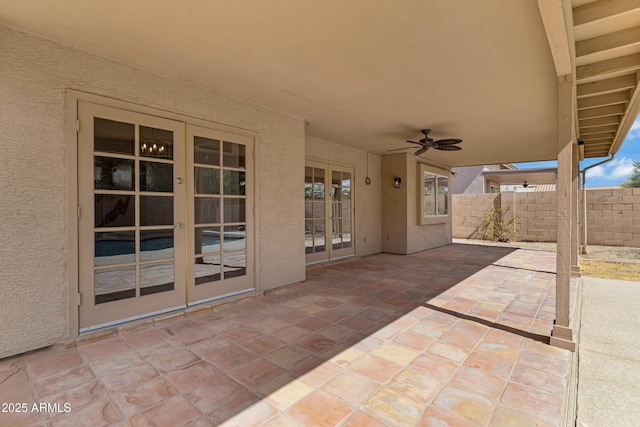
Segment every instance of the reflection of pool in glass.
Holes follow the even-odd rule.
[[[102,240],[95,242],[95,256],[100,257],[131,254],[135,253],[135,242],[132,240]],[[146,239],[140,242],[141,251],[154,251],[173,248],[174,244],[172,237],[158,237],[156,238]],[[220,239],[218,235],[210,235],[203,232],[202,239],[202,245],[207,246],[220,245]],[[226,236],[225,243],[229,243],[244,239],[244,237]]]

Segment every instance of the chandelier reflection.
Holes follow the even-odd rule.
[[[143,143],[140,148],[141,155],[149,156],[153,156],[164,157],[168,155],[167,148],[164,144],[160,143]]]

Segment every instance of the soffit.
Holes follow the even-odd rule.
[[[638,113],[640,98],[638,87],[640,79],[640,0],[604,0],[588,2],[573,0],[573,35],[575,40],[577,96],[578,137],[584,141],[584,157],[603,157],[618,151]]]
[[[504,185],[521,185],[526,182],[528,184],[556,184],[557,168],[531,168],[529,169],[516,169],[510,170],[484,171],[483,176],[488,180]]]
[[[327,0],[317,2],[240,0],[222,2],[190,0],[178,2],[170,0],[88,2],[76,0],[52,3],[47,0],[3,0],[0,4],[0,21],[11,26],[156,73],[185,81],[256,104],[304,118],[308,122],[307,134],[380,154],[406,145],[405,139],[419,140],[421,128],[432,128],[431,138],[463,138],[462,152],[429,151],[421,157],[450,166],[476,165],[556,159],[557,149],[557,91],[555,69],[536,0],[440,1],[408,0],[402,3]]]

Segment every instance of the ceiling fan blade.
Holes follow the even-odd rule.
[[[421,142],[417,142],[408,140],[406,142],[418,145],[422,145],[422,143]]]
[[[393,151],[397,151],[409,149],[413,149],[416,147],[403,147],[405,148],[401,148],[395,149],[387,150],[387,152]]]
[[[439,146],[434,146],[434,148],[439,150],[446,151],[454,151],[461,150],[462,148],[458,146],[452,145],[442,145],[444,146],[437,145]]]
[[[414,155],[420,155],[427,151],[430,148],[428,147],[424,147],[420,149],[415,152]]]
[[[457,144],[463,141],[460,139],[442,139],[434,142],[438,144],[439,145],[448,145]]]

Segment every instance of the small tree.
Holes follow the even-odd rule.
[[[491,240],[501,242],[510,242],[516,238],[515,222],[518,217],[518,214],[508,214],[507,210],[504,210],[500,207],[496,207],[485,212],[482,227],[483,228],[485,237],[488,236]]]
[[[634,161],[634,170],[630,177],[623,183],[622,182],[622,187],[633,188],[640,188],[640,161],[636,161],[635,163]]]

